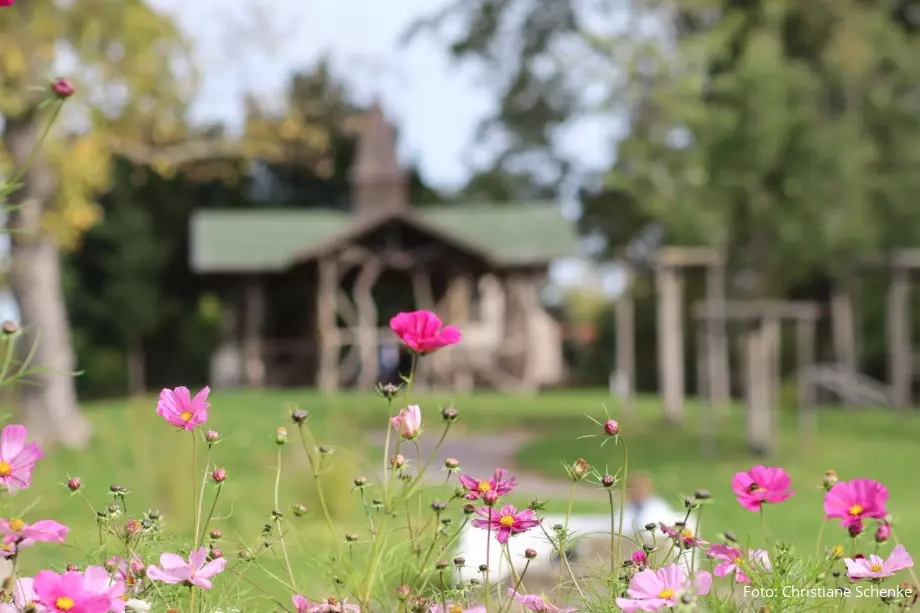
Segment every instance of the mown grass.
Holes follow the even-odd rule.
[[[364,439],[367,432],[384,428],[386,416],[386,402],[371,394],[344,394],[326,399],[311,391],[213,392],[210,425],[225,437],[214,449],[214,460],[230,475],[220,497],[213,526],[224,531],[223,551],[237,569],[236,553],[241,546],[257,547],[261,541],[259,534],[274,508],[275,480],[279,448],[274,441],[276,427],[286,426],[290,433],[289,443],[280,449],[282,461],[278,506],[292,522],[288,541],[298,586],[319,596],[332,592],[332,570],[323,561],[335,542],[319,513],[315,487],[289,411],[294,404],[311,412],[309,424],[318,442],[335,446],[333,467],[322,479],[339,537],[347,532],[367,536],[360,494],[353,491],[353,476],[377,474],[380,460]],[[16,497],[6,516],[26,513],[26,520],[53,518],[72,527],[69,548],[37,545],[21,561],[26,574],[46,565],[83,562],[97,555],[98,533],[95,517],[84,501],[68,492],[64,484],[69,476],[80,476],[89,505],[99,510],[112,503],[108,487],[115,482],[130,489],[128,512],[160,509],[170,533],[190,537],[193,509],[190,435],[171,428],[154,413],[155,396],[86,406],[97,432],[90,449],[79,452],[55,450],[37,465],[34,486]],[[920,495],[913,481],[920,455],[918,419],[882,413],[826,412],[820,417],[818,438],[803,447],[790,426],[785,425],[779,455],[771,462],[788,468],[798,493],[789,502],[767,510],[767,522],[774,538],[789,541],[808,552],[814,551],[821,514],[820,478],[826,469],[835,468],[843,479],[859,476],[878,478],[891,488],[890,510],[898,517],[897,535],[909,547],[920,546],[920,523],[916,516]],[[716,502],[705,510],[706,537],[723,530],[760,537],[760,517],[738,507],[730,493],[730,476],[754,463],[743,447],[743,424],[738,410],[717,427],[718,456],[710,461],[701,458],[696,407],[689,402],[685,427],[665,427],[656,400],[643,400],[634,419],[621,418],[623,441],[628,444],[630,469],[651,472],[661,493],[668,495],[690,494],[699,487],[711,490]],[[601,432],[584,414],[604,419],[604,403],[614,412],[610,396],[600,391],[546,393],[532,398],[482,394],[454,398],[448,395],[415,395],[424,411],[454,404],[462,415],[455,432],[529,430],[536,436],[518,454],[518,466],[563,478],[560,463],[583,457],[600,469],[614,471],[620,466],[624,447],[578,436]],[[260,590],[285,599],[287,589],[255,568],[246,572]],[[275,576],[284,577],[277,545],[258,563]],[[595,501],[577,502],[575,512],[604,512],[607,496],[598,490]],[[294,520],[289,510],[291,503],[304,503],[312,510],[306,518]],[[563,513],[568,501],[549,498],[548,512]],[[827,526],[826,544],[843,539],[840,527]],[[452,485],[429,491],[429,499],[450,497]],[[512,501],[521,506],[525,505],[538,492],[523,492]],[[214,489],[210,484],[205,501],[209,505]]]

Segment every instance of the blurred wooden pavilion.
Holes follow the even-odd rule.
[[[574,225],[551,203],[467,203],[415,208],[408,200],[408,171],[397,161],[396,138],[379,105],[374,105],[362,127],[351,175],[352,211],[305,209],[212,210],[198,212],[191,221],[190,267],[223,298],[223,341],[213,360],[213,381],[216,386],[314,385],[327,392],[350,384],[368,390],[380,380],[393,379],[399,360],[405,372],[405,358],[387,324],[399,310],[430,309],[463,330],[464,342],[424,360],[419,383],[463,390],[485,385],[507,391],[527,391],[558,383],[564,376],[561,327],[543,306],[539,293],[553,259],[577,254],[578,240]]]

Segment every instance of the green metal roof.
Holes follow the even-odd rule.
[[[349,212],[279,209],[257,210],[209,210],[195,212],[191,222],[190,264],[196,272],[267,272],[284,270],[301,254],[328,242],[351,228],[355,218]],[[552,204],[536,203],[479,204],[475,203],[413,209],[422,221],[479,251],[486,253],[500,265],[540,264],[561,257],[576,255],[579,249],[578,237],[574,225]]]

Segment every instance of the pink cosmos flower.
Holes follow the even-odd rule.
[[[93,580],[88,581],[84,573],[73,571],[68,571],[62,574],[46,570],[36,573],[33,584],[34,592],[37,599],[46,609],[50,613],[108,613],[112,602],[111,594],[106,591],[101,592],[96,590],[97,586]]]
[[[10,493],[29,487],[35,462],[42,458],[43,454],[39,446],[35,442],[26,444],[27,428],[21,425],[6,425],[0,433],[0,484],[6,486]]]
[[[849,578],[853,580],[866,579],[880,579],[890,577],[900,570],[913,567],[913,560],[902,545],[897,545],[885,560],[876,555],[871,555],[867,558],[863,557],[856,559],[847,558],[844,560]]]
[[[19,519],[0,519],[0,533],[4,534],[0,548],[0,558],[9,558],[16,554],[24,548],[32,546],[37,542],[57,542],[63,544],[68,532],[68,527],[52,520],[43,520],[30,525]]]
[[[449,603],[447,604],[446,608],[440,603],[432,606],[429,613],[488,613],[485,607],[480,605],[476,605],[469,608],[465,608],[461,605]]]
[[[640,567],[646,566],[648,563],[648,558],[646,553],[642,550],[636,550],[631,556],[631,560],[634,565]]]
[[[210,404],[207,400],[210,390],[208,386],[204,387],[192,400],[189,389],[181,385],[173,390],[165,389],[161,391],[155,412],[172,425],[190,431],[206,422],[208,418],[208,409]]]
[[[426,354],[446,346],[457,344],[461,339],[461,334],[458,328],[451,326],[442,326],[442,321],[432,311],[422,310],[410,312],[402,312],[393,317],[390,322],[391,329],[411,350],[419,354]]]
[[[125,595],[126,589],[125,583],[113,578],[105,568],[98,566],[88,566],[84,572],[84,585],[87,590],[93,593],[107,595],[109,599],[107,611],[118,613],[124,613],[126,605],[126,599],[122,597]]]
[[[863,518],[870,518],[882,519],[888,514],[885,505],[889,495],[886,487],[880,483],[870,479],[857,478],[847,482],[838,482],[825,494],[824,505],[826,519],[839,518],[842,526],[848,528],[852,526],[861,532]]]
[[[492,507],[483,507],[477,510],[476,514],[485,519],[475,519],[471,522],[474,527],[491,529],[500,544],[506,544],[512,535],[524,532],[540,524],[533,510],[527,508],[518,512],[512,504],[506,504],[499,511]]]
[[[0,0],[0,7],[4,7],[11,6],[15,4],[15,0]]]
[[[891,535],[891,528],[890,524],[884,522],[879,524],[874,536],[875,541],[878,543],[883,543],[888,541]]]
[[[745,552],[740,548],[723,545],[712,545],[707,552],[707,556],[720,561],[713,570],[714,575],[718,577],[726,577],[734,572],[736,583],[750,583],[750,578],[741,568],[756,566],[769,572],[772,568],[767,551],[761,550],[747,550],[748,563],[742,562]]]
[[[421,429],[421,415],[419,405],[410,405],[406,408],[400,409],[399,414],[391,419],[391,423],[393,427],[403,438],[411,440],[417,437]]]
[[[142,558],[137,553],[132,553],[130,563],[125,559],[119,556],[114,556],[106,562],[115,568],[113,575],[115,580],[125,584],[126,592],[136,595],[140,593],[143,589],[143,577],[146,571]]]
[[[676,545],[683,547],[685,549],[690,549],[696,547],[705,547],[710,544],[699,537],[694,535],[692,531],[683,525],[679,525],[672,527],[660,522],[659,525],[661,531],[674,541]]]
[[[223,571],[226,564],[226,559],[222,557],[206,563],[208,552],[207,547],[200,547],[197,551],[190,553],[188,563],[179,555],[171,553],[163,553],[160,558],[160,567],[152,565],[147,568],[146,574],[149,579],[170,584],[184,584],[197,586],[204,589],[210,589],[212,586],[210,578]]]
[[[506,478],[507,470],[499,468],[495,470],[493,477],[488,480],[477,480],[463,474],[459,475],[460,482],[467,491],[465,498],[469,500],[481,499],[488,492],[493,492],[497,495],[500,496],[509,494],[517,484],[515,477]]]
[[[542,597],[535,595],[523,595],[516,592],[514,588],[509,588],[508,593],[520,604],[526,609],[540,613],[572,613],[576,611],[576,608],[561,608],[546,602]]]
[[[349,605],[344,601],[340,602],[334,598],[329,598],[325,603],[310,603],[306,598],[298,594],[291,597],[297,613],[360,613],[360,608],[356,605]]]
[[[626,613],[634,613],[638,611],[656,611],[677,606],[682,594],[693,591],[698,595],[708,594],[712,584],[712,576],[708,571],[699,570],[693,579],[688,578],[685,569],[673,563],[658,570],[647,569],[639,572],[631,579],[628,591],[629,598],[616,598],[616,604]]]
[[[791,481],[787,473],[782,468],[757,465],[747,472],[738,472],[732,480],[732,487],[737,497],[738,502],[745,508],[752,511],[760,511],[762,504],[766,502],[774,504],[785,501],[793,495],[795,491],[789,491]]]
[[[27,610],[31,607],[38,613],[42,613],[45,609],[36,603],[37,598],[34,591],[32,578],[21,578],[17,580],[12,592],[12,604],[4,603],[0,605],[0,613],[20,613]]]

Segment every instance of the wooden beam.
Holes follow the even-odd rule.
[[[633,414],[635,410],[635,371],[636,367],[635,348],[636,337],[635,324],[634,283],[633,272],[627,265],[623,265],[627,281],[624,291],[617,299],[615,307],[616,349],[615,375],[618,383],[622,383],[623,388],[620,400],[624,414]]]
[[[666,267],[697,267],[720,266],[724,265],[724,258],[717,249],[705,247],[663,247],[656,252],[652,258],[655,264]]]
[[[746,334],[746,366],[748,385],[747,412],[747,440],[750,451],[758,455],[766,456],[771,453],[773,443],[771,429],[773,424],[770,413],[768,382],[766,376],[768,370],[765,337],[762,324],[752,327]]]
[[[706,323],[706,354],[704,358],[707,364],[708,388],[714,411],[716,415],[722,416],[727,415],[731,399],[731,374],[727,322],[724,318],[709,318]],[[725,265],[720,263],[708,267],[706,275],[706,296],[708,304],[718,305],[726,303],[726,290]]]
[[[767,317],[776,317],[780,319],[817,319],[820,315],[820,308],[815,302],[799,301],[726,301],[723,305],[698,302],[693,305],[693,316],[698,319],[723,319],[755,321]]]
[[[815,389],[808,380],[807,374],[815,362],[815,322],[811,320],[799,320],[796,324],[796,351],[797,363],[799,434],[800,438],[806,442],[813,440],[817,429]]]
[[[893,269],[888,291],[886,324],[887,332],[889,382],[893,391],[893,400],[896,406],[903,410],[907,409],[911,403],[912,371],[911,327],[910,322],[910,280],[909,271],[905,268]]]
[[[355,281],[354,292],[358,315],[358,321],[355,332],[358,340],[360,359],[359,389],[371,390],[378,382],[379,376],[379,362],[377,330],[378,311],[373,296],[373,288],[384,268],[383,262],[378,258],[372,258],[364,264]]]
[[[336,305],[340,281],[338,264],[335,259],[329,258],[319,261],[319,281],[317,285],[317,322],[320,350],[319,371],[317,377],[317,385],[322,392],[327,393],[336,391],[339,386],[339,367],[341,343],[337,320],[337,310]]]
[[[859,370],[855,336],[855,322],[852,289],[848,282],[836,282],[832,290],[830,306],[833,344],[836,361],[841,364],[848,373],[852,373],[854,380],[856,374]],[[853,408],[853,403],[849,401],[849,396],[844,395],[844,403],[849,408]]]
[[[656,270],[656,280],[658,299],[658,337],[659,387],[663,396],[666,420],[673,425],[678,425],[683,421],[684,405],[684,352],[682,310],[682,277],[680,271],[670,266],[659,266]]]
[[[884,255],[862,258],[858,262],[861,267],[869,269],[876,269],[880,268],[889,269],[920,269],[920,249],[914,248],[902,249],[894,250]]]

